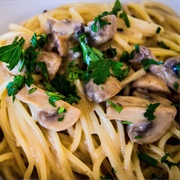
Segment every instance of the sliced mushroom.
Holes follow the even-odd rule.
[[[49,42],[46,48],[50,51],[55,51],[59,53],[61,57],[62,56],[66,56],[69,50],[69,43],[73,43],[71,42],[76,40],[77,33],[78,34],[84,27],[84,26],[80,21],[76,20],[72,20],[68,19],[59,21],[51,19],[48,19],[46,25],[45,32],[50,35],[49,38]]]
[[[149,90],[153,92],[159,92],[167,94],[170,94],[170,91],[167,85],[164,80],[160,77],[156,75],[150,73],[146,73],[145,75],[139,78],[135,81],[133,82],[132,87],[135,88],[141,88]]]
[[[74,107],[66,102],[59,100],[55,102],[56,107],[52,106],[49,102],[49,98],[48,96],[43,89],[41,89],[33,85],[30,88],[26,86],[21,89],[16,96],[16,98],[25,103],[28,104],[29,107],[31,111],[32,117],[39,122],[39,124],[45,128],[49,129],[53,131],[62,131],[70,127],[76,123],[80,116],[80,111],[78,108]],[[66,110],[65,111],[64,113],[59,114],[57,110],[62,107]],[[30,94],[28,93],[31,88],[37,88],[34,92]],[[63,121],[58,121],[61,117]]]
[[[53,52],[48,52],[42,51],[44,52],[40,52],[42,53],[38,55],[37,62],[44,62],[46,63],[47,71],[48,71],[49,79],[51,79],[52,80],[55,76],[60,66],[62,61],[61,57],[59,57],[59,55]]]
[[[100,28],[100,24],[98,23],[97,25],[99,29],[99,31],[97,32],[92,31],[92,28],[91,27],[94,22],[95,21],[92,21],[88,23],[88,27],[84,30],[88,32],[89,32],[90,36],[90,39],[89,39],[93,46],[98,46],[105,43],[106,42],[113,38],[117,30],[117,26],[116,17],[115,15],[108,15],[104,17],[101,19],[108,22],[111,23],[106,25],[102,28]]]
[[[133,59],[131,60],[130,61],[132,65],[135,69],[140,69],[142,66],[141,61],[144,59],[155,59],[154,55],[152,54],[151,50],[144,46],[139,46],[139,50],[137,53],[135,49],[133,56]]]
[[[84,87],[84,91],[90,99],[97,103],[99,103],[105,101],[110,98],[117,94],[121,89],[122,88],[118,80],[114,77],[110,76],[105,82],[106,83],[98,85],[93,82],[93,79],[90,80]]]
[[[107,105],[107,118],[111,120],[115,119],[120,120],[124,120],[132,122],[132,124],[127,125],[127,131],[128,135],[131,140],[132,141],[141,144],[145,144],[152,143],[156,141],[161,138],[170,127],[176,115],[177,111],[175,107],[171,105],[170,101],[162,97],[159,97],[155,95],[142,95],[142,92],[140,97],[132,96],[116,96],[110,99],[113,103],[123,106],[122,112],[118,113],[111,105]],[[151,103],[153,104],[159,102],[160,104],[155,111],[154,114],[156,118],[152,121],[148,121],[144,114],[146,112],[147,106]]]
[[[180,64],[180,56],[176,57],[173,57],[166,60],[164,64],[160,65],[156,66],[158,65],[152,65],[150,66],[150,70],[152,73],[157,75],[161,77],[167,84],[167,85],[179,93],[180,93],[180,78],[177,76],[180,76],[180,72],[179,71],[177,67],[176,69],[176,65]]]

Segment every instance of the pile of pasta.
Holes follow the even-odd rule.
[[[8,96],[6,86],[13,80],[13,76],[4,69],[1,62],[0,67],[0,125],[1,129],[0,142],[0,172],[5,179],[40,179],[44,180],[55,179],[101,179],[105,178],[127,180],[137,179],[141,180],[146,179],[153,179],[153,176],[174,180],[180,177],[179,166],[172,166],[169,168],[167,164],[161,162],[162,157],[169,153],[168,160],[175,163],[180,162],[180,145],[177,143],[180,137],[180,132],[179,125],[175,119],[168,131],[157,141],[151,144],[140,145],[129,140],[127,136],[125,127],[120,120],[109,121],[106,117],[106,113],[102,106],[89,100],[84,93],[80,79],[75,81],[78,93],[81,99],[76,106],[80,109],[81,113],[80,119],[71,127],[64,131],[56,132],[46,129],[39,125],[32,117],[26,105],[17,99],[13,103],[12,98]],[[122,18],[117,18],[117,28],[119,29],[110,43],[112,47],[117,49],[117,56],[121,55],[123,51],[131,52],[134,48],[134,44],[145,45],[151,50],[153,54],[158,60],[163,62],[169,57],[180,56],[180,29],[178,25],[180,23],[180,19],[175,12],[165,5],[149,1],[150,2],[124,4],[123,9],[128,15],[130,25],[130,29],[126,26]],[[9,31],[0,37],[0,47],[17,36],[22,36],[26,39],[30,39],[34,33],[40,34],[44,33],[44,26],[47,18],[53,18],[58,20],[71,19],[77,19],[86,24],[104,11],[111,11],[113,4],[108,4],[77,3],[73,4],[64,5],[52,10],[48,10],[25,21],[21,25],[13,24],[9,25]],[[143,152],[157,160],[158,164],[155,168],[140,161],[136,152]],[[131,88],[130,84],[136,79],[144,75],[146,71],[142,71],[128,79],[124,79],[121,83],[128,84],[128,88]],[[156,44],[162,41],[170,48],[164,49]],[[122,92],[126,96],[129,92],[125,86]],[[161,31],[157,34],[157,27],[161,27]],[[176,142],[174,145],[171,140]]]

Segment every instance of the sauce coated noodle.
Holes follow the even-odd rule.
[[[180,135],[179,125],[175,118],[168,129],[161,138],[152,143],[146,144],[139,144],[130,140],[127,134],[126,126],[119,120],[108,120],[103,102],[98,104],[89,100],[83,90],[83,85],[80,80],[75,80],[74,84],[81,99],[77,104],[72,104],[81,111],[80,119],[72,126],[66,130],[57,132],[44,128],[37,122],[33,119],[27,105],[17,99],[13,102],[11,97],[8,96],[6,88],[7,84],[13,80],[12,75],[6,71],[1,62],[0,71],[0,97],[1,101],[0,116],[1,137],[0,142],[0,171],[5,179],[57,179],[95,179],[106,178],[127,180],[138,179],[151,179],[155,178],[170,179],[174,180],[180,178],[180,172],[177,165],[173,165],[169,168],[167,163],[160,162],[168,152],[170,156],[165,160],[176,164],[180,161],[180,146],[178,142]],[[134,43],[148,47],[157,60],[164,62],[170,57],[180,56],[180,27],[179,29],[180,20],[176,13],[164,5],[153,2],[145,2],[143,3],[131,3],[123,5],[124,11],[128,14],[128,18],[130,22],[130,28],[127,27],[122,18],[117,18],[117,31],[112,40],[99,48],[104,49],[110,46],[117,49],[117,58],[118,60],[124,51],[131,52],[134,48]],[[56,9],[45,12],[25,21],[21,25],[9,24],[10,31],[4,34],[0,38],[0,46],[10,43],[17,36],[23,36],[27,43],[34,33],[39,34],[45,33],[46,19],[53,19],[61,20],[70,19],[75,19],[86,24],[104,11],[111,11],[113,4],[80,4],[70,4],[61,6]],[[120,94],[126,96],[130,96],[132,89],[132,82],[146,74],[143,69],[139,69],[121,81],[122,89]],[[154,167],[143,160],[138,158],[138,154],[143,153],[151,157],[157,161],[157,166]],[[156,42],[163,42],[169,48],[163,48]],[[156,32],[160,26],[160,32]],[[179,115],[176,114],[177,120]]]

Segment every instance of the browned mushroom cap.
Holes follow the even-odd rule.
[[[90,33],[90,39],[89,39],[92,45],[94,46],[98,46],[105,43],[106,42],[113,38],[116,32],[117,28],[116,16],[114,15],[108,15],[104,17],[101,19],[108,22],[111,24],[106,25],[102,28],[101,29],[99,24],[96,25],[99,27],[99,31],[97,32],[93,32],[91,27],[94,22],[95,21],[92,21],[88,23],[88,27],[84,30]]]
[[[144,46],[139,46],[139,50],[138,52],[134,51],[133,57],[132,61],[131,59],[130,61],[132,65],[135,69],[140,69],[142,65],[141,66],[141,61],[144,59],[154,59],[155,61],[155,58],[151,51],[151,50]]]
[[[105,82],[106,83],[98,85],[93,82],[93,79],[90,80],[84,87],[84,91],[90,99],[97,103],[99,103],[105,101],[110,98],[117,94],[121,89],[122,88],[118,80],[114,77],[110,76]]]
[[[52,19],[48,19],[46,24],[46,28],[45,32],[48,34],[50,34],[49,41],[49,42],[46,48],[50,51],[57,51],[60,55],[61,56],[66,56],[69,50],[69,40],[73,41],[73,40],[75,41],[77,33],[80,31],[82,31],[83,26],[84,26],[80,21],[76,20],[71,20],[69,19],[58,21]]]
[[[48,52],[42,51],[41,54],[38,55],[37,62],[45,62],[46,64],[47,69],[49,77],[49,79],[51,79],[52,80],[55,76],[60,66],[62,61],[61,57],[59,57],[59,55],[53,52]]]
[[[139,89],[140,88],[149,90],[153,92],[159,92],[167,94],[170,94],[170,91],[167,85],[164,80],[160,77],[156,75],[149,73],[147,73],[143,76],[142,76],[135,81],[133,82],[132,87],[135,88]]]
[[[166,60],[164,64],[160,65],[156,66],[158,65],[152,65],[150,66],[150,70],[152,73],[157,75],[161,77],[167,84],[167,85],[179,93],[180,93],[180,78],[177,76],[180,76],[179,73],[180,73],[178,69],[177,65],[180,66],[180,56],[176,57],[173,57]]]
[[[110,105],[108,105],[107,110],[107,118],[111,120],[115,119],[120,120],[125,120],[133,123],[128,125],[127,126],[127,131],[128,135],[131,140],[132,141],[141,144],[145,144],[152,143],[156,141],[161,138],[170,127],[176,115],[177,111],[175,107],[171,105],[171,102],[164,98],[153,95],[147,94],[149,95],[142,95],[141,97],[131,96],[116,96],[110,99],[113,103],[118,104],[119,104],[124,107],[123,108],[121,112],[119,113]],[[146,112],[147,106],[151,103],[153,104],[159,102],[160,102],[160,104],[155,111],[154,114],[156,118],[152,121],[148,121],[144,114]],[[141,137],[142,138],[137,138],[137,137]]]
[[[49,98],[46,94],[44,90],[37,87],[36,86],[32,86],[29,88],[26,86],[20,90],[16,96],[16,98],[25,103],[28,104],[29,107],[31,111],[32,117],[39,122],[40,125],[48,129],[55,131],[62,131],[70,127],[76,123],[80,116],[80,110],[77,108],[61,100],[56,101],[55,105],[57,106],[55,107],[49,104],[48,100]],[[61,107],[65,109],[65,112],[61,113],[58,113],[58,108],[62,108]],[[37,88],[33,93],[29,94],[28,91],[32,88]],[[58,120],[61,119],[61,121]]]

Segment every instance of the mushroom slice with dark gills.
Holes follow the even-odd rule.
[[[154,92],[158,92],[166,94],[170,94],[170,91],[167,85],[164,80],[160,77],[151,73],[146,73],[145,75],[139,78],[132,83],[132,87],[135,88],[139,89],[139,88],[148,90]]]
[[[110,98],[117,94],[121,89],[122,88],[119,81],[118,82],[117,78],[110,76],[110,77],[106,79],[105,83],[98,85],[93,82],[93,79],[89,80],[87,84],[85,84],[84,89],[85,94],[92,100],[97,103],[101,103],[101,102],[105,101]]]
[[[166,99],[161,97],[156,100],[155,98],[156,96],[147,95],[142,97],[132,96],[115,96],[109,100],[116,104],[118,104],[124,107],[121,112],[119,114],[112,106],[107,103],[107,118],[111,120],[116,119],[116,120],[127,121],[131,122],[132,123],[127,125],[127,133],[131,141],[135,142],[139,144],[145,144],[152,143],[156,141],[161,138],[170,127],[176,115],[177,111],[175,107],[171,105],[171,102]],[[147,109],[147,105],[153,104],[157,103],[158,102],[161,104],[155,109],[154,113],[155,119],[150,121],[144,115]],[[149,98],[144,98],[147,97]]]
[[[56,73],[57,73],[62,61],[62,59],[57,53],[51,52],[42,51],[41,54],[38,55],[37,62],[45,62],[47,69],[49,77],[50,81],[51,80],[55,77]],[[37,72],[38,70],[38,66],[36,70]]]
[[[78,33],[82,31],[84,27],[83,23],[77,20],[73,20],[69,19],[59,21],[52,19],[48,19],[46,23],[45,33],[49,34],[49,41],[47,46],[45,47],[49,50],[47,51],[55,51],[59,53],[62,57],[66,56],[69,50],[69,44],[73,42],[74,40],[76,43],[76,40]]]
[[[75,124],[78,120],[80,116],[80,111],[78,108],[74,107],[66,102],[62,101],[64,100],[59,100],[55,102],[56,107],[52,106],[49,102],[49,97],[44,90],[33,85],[29,88],[30,87],[25,86],[20,90],[16,96],[17,99],[27,104],[30,108],[33,119],[37,120],[41,126],[50,130],[55,131],[61,131],[65,130]],[[29,94],[29,90],[32,88],[37,88],[34,92]],[[61,113],[58,112],[58,108],[61,108],[65,110]]]
[[[179,93],[180,93],[180,56],[176,57],[172,57],[166,60],[164,64],[160,65],[152,65],[150,66],[150,70],[152,73],[157,75],[161,77],[167,84],[170,87]]]
[[[90,40],[89,38],[90,43],[94,46],[98,46],[103,44],[107,42],[108,41],[113,38],[117,30],[117,26],[116,17],[115,15],[107,15],[102,18],[102,20],[106,21],[110,24],[105,25],[104,27],[100,28],[100,24],[98,23],[97,25],[99,30],[96,32],[95,33],[92,29],[92,25],[94,24],[94,21],[92,21],[88,23],[88,27],[85,27],[85,31],[89,33],[90,35]]]

